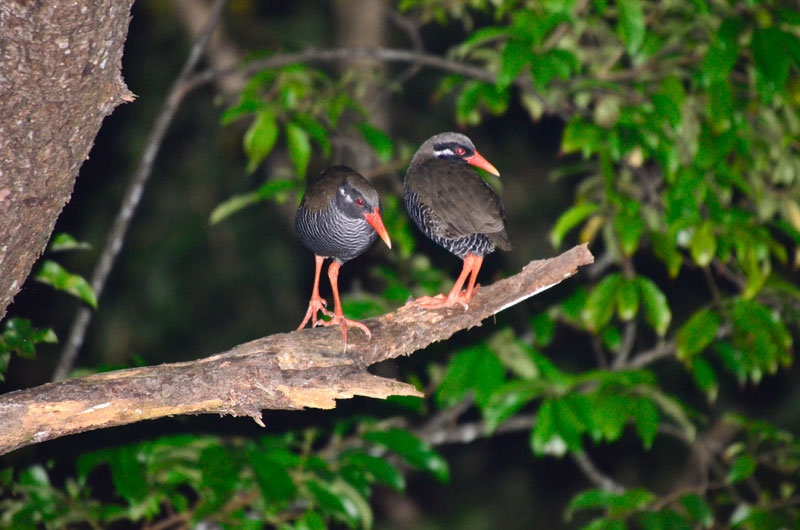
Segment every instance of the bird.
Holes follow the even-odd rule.
[[[496,249],[508,250],[512,248],[506,229],[504,209],[500,198],[471,166],[481,168],[498,177],[500,172],[480,154],[467,136],[454,132],[444,132],[431,137],[419,147],[412,159],[404,179],[404,202],[411,219],[424,234],[436,243],[463,260],[463,269],[448,295],[419,298],[411,302],[431,309],[461,305],[466,310],[478,287],[476,279],[484,258]],[[461,291],[468,276],[469,280],[466,289]]]
[[[360,329],[371,339],[371,332],[363,323],[345,318],[342,309],[338,287],[338,276],[340,268],[344,263],[364,253],[380,237],[391,249],[391,241],[382,219],[378,192],[363,176],[347,166],[337,165],[324,170],[317,178],[310,180],[296,212],[295,223],[296,232],[302,244],[315,254],[315,275],[312,293],[304,319],[297,329],[302,329],[310,319],[313,327],[320,325],[326,326],[341,324],[345,351],[347,347],[347,327],[352,326]],[[334,313],[326,309],[327,302],[319,296],[319,282],[322,267],[326,258],[333,258],[327,271],[334,298]],[[318,318],[317,315],[320,311],[330,318],[329,322]]]

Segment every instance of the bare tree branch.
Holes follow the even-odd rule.
[[[74,433],[171,415],[210,413],[249,416],[262,426],[261,409],[334,408],[335,400],[359,395],[384,398],[390,395],[421,395],[413,386],[372,375],[365,368],[383,360],[410,354],[434,342],[445,340],[457,331],[480,325],[484,319],[557,284],[576,273],[579,267],[591,263],[593,258],[586,245],[580,245],[554,258],[530,262],[520,273],[478,291],[466,313],[460,309],[428,310],[413,305],[365,322],[373,333],[370,341],[362,333],[352,332],[347,351],[341,352],[341,331],[335,327],[309,329],[270,336],[240,345],[226,352],[196,361],[122,370],[53,383],[0,396],[0,454],[28,445]]]
[[[584,451],[580,453],[571,453],[572,459],[590,481],[602,489],[614,493],[620,494],[625,492],[625,487],[619,484],[610,477],[599,470],[594,463]]]
[[[430,67],[490,83],[495,83],[496,74],[479,66],[461,61],[446,58],[440,55],[415,50],[384,48],[368,48],[354,47],[349,48],[317,49],[313,48],[300,52],[279,54],[249,62],[242,67],[221,70],[211,69],[198,73],[187,81],[187,91],[212,82],[218,78],[242,72],[252,75],[262,70],[281,67],[291,64],[307,62],[321,62],[352,61],[362,59],[373,59],[385,62],[398,62]],[[578,109],[552,108],[546,100],[534,87],[529,76],[520,76],[512,83],[517,87],[533,95],[542,103],[549,113],[568,120]]]
[[[187,93],[186,81],[197,65],[208,45],[220,18],[226,0],[215,0],[205,27],[195,39],[187,59],[180,73],[174,82],[159,112],[155,123],[146,143],[139,166],[131,178],[115,220],[107,237],[105,245],[92,275],[91,285],[97,297],[101,296],[114,263],[122,248],[127,231],[140,201],[165,135],[182,101]],[[60,380],[66,377],[73,367],[93,314],[92,310],[81,306],[74,320],[68,337],[53,376],[53,380]]]

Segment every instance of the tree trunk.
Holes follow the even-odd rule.
[[[86,0],[79,2],[48,2],[25,0],[1,0],[0,5],[0,319],[29,274],[33,264],[44,250],[60,212],[70,196],[81,164],[86,159],[103,119],[119,104],[134,99],[121,77],[121,60],[129,23],[132,0]]]

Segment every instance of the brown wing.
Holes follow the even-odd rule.
[[[501,239],[505,239],[505,218],[501,200],[481,177],[468,166],[434,160],[430,160],[420,166],[417,173],[421,182],[415,188],[422,202],[430,207],[441,222],[440,236],[451,238],[467,236],[475,233],[492,234],[502,234]]]
[[[327,169],[315,177],[309,179],[307,183],[307,187],[302,200],[302,203],[306,209],[313,211],[324,209],[329,205],[339,187],[347,177],[353,171],[343,166],[334,166]]]

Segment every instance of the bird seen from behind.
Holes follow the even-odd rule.
[[[506,231],[504,210],[500,199],[490,187],[470,166],[479,167],[499,177],[497,169],[478,153],[472,141],[465,134],[446,132],[431,137],[422,144],[413,157],[404,179],[404,200],[408,213],[420,230],[433,241],[464,261],[462,271],[448,295],[440,294],[433,297],[423,297],[411,302],[429,308],[453,307],[457,304],[467,308],[478,287],[476,279],[484,258],[496,249],[511,250],[511,245]],[[462,289],[469,276],[466,289]]]
[[[340,267],[346,262],[364,253],[379,237],[391,248],[390,238],[382,220],[378,192],[363,176],[347,166],[333,166],[322,172],[316,179],[310,180],[296,214],[295,225],[297,234],[302,243],[315,254],[316,263],[314,285],[306,314],[298,329],[302,329],[310,319],[313,326],[341,324],[345,350],[347,346],[347,327],[352,326],[360,329],[370,338],[370,330],[362,322],[346,319],[343,314],[338,287],[338,275]],[[326,309],[326,301],[319,296],[319,282],[322,266],[326,258],[332,258],[328,273],[334,299],[334,313]],[[329,322],[318,318],[319,311],[330,318]]]

